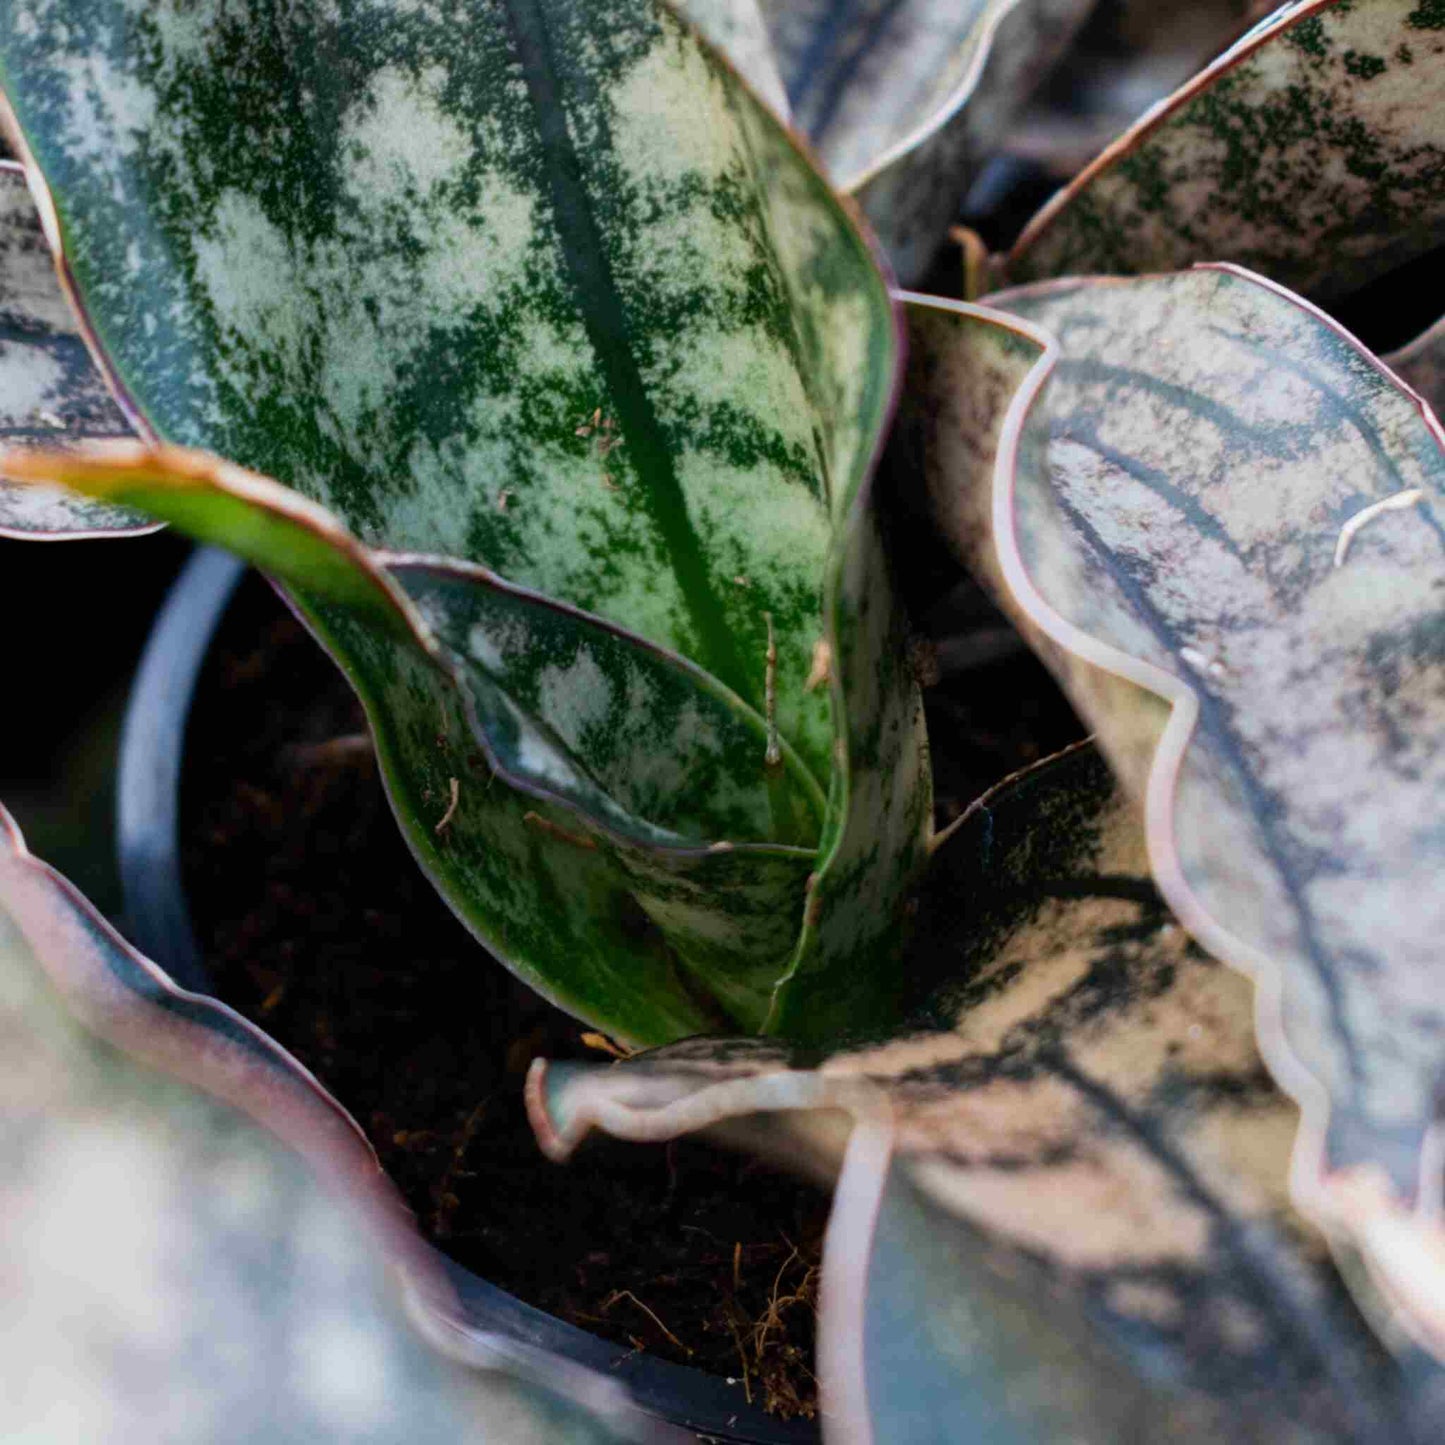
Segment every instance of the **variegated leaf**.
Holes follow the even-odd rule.
[[[1442,797],[1439,589],[1445,585],[1445,531],[1434,512],[1445,477],[1440,424],[1369,353],[1303,301],[1227,266],[1138,281],[1066,281],[1002,294],[994,301],[1027,320],[934,316],[914,338],[947,386],[914,410],[937,475],[934,493],[974,492],[939,513],[966,553],[979,550],[979,526],[989,527],[1003,599],[1041,648],[1127,782],[1147,802],[1153,872],[1176,915],[1213,952],[1259,980],[1261,1040],[1272,1070],[1306,1109],[1294,1178],[1299,1206],[1364,1252],[1406,1325],[1445,1354],[1445,1244],[1436,1213],[1443,1184],[1435,1140],[1445,1042],[1436,941],[1444,923],[1436,857]],[[1015,354],[1031,346],[1038,364],[1000,426],[997,466],[958,433],[975,411],[951,390],[970,376],[979,338],[986,371],[997,371],[998,326]]]
[[[610,1445],[678,1438],[649,1424],[613,1383],[474,1329],[382,1176],[360,1131],[301,1066],[228,1008],[183,991],[126,946],[65,882],[28,854],[9,817],[0,809],[0,1195],[6,1309],[0,1319],[4,1356],[0,1428],[8,1439],[115,1441],[164,1438],[201,1442],[321,1439]]]
[[[21,167],[16,162],[0,161],[0,442],[40,439],[52,445],[84,437],[127,435],[130,431],[90,358],[63,295]],[[64,492],[11,488],[0,482],[0,536],[53,537],[146,532],[155,524],[131,512],[82,500]]]
[[[824,777],[831,763],[828,697],[802,691],[819,631],[820,584],[829,549],[864,476],[890,395],[894,332],[884,285],[865,243],[784,133],[717,61],[650,0],[457,0],[434,11],[257,1],[135,8],[124,0],[21,0],[0,21],[0,77],[60,218],[66,263],[119,385],[161,439],[222,454],[322,501],[367,545],[467,559],[682,651],[762,710],[768,615],[777,637],[781,723]]]
[[[323,511],[278,485],[200,455],[126,445],[64,454],[12,454],[11,468],[145,509],[205,541],[223,540],[288,585],[310,624],[336,654],[367,710],[392,802],[413,851],[450,903],[496,955],[550,999],[626,1039],[655,1043],[728,1023],[760,1029],[796,947],[825,801],[793,754],[767,768],[765,722],[701,671],[619,629],[516,588],[475,566],[404,558],[385,571]]]
[[[750,718],[776,716],[782,769],[758,759],[708,800],[710,833],[688,838],[663,894],[644,903],[744,976],[704,994],[751,1000],[733,1016],[756,1028],[773,1008],[761,1000],[792,973],[868,979],[867,1013],[887,1004],[902,899],[876,889],[905,887],[922,864],[930,808],[916,684],[888,653],[900,635],[867,485],[893,389],[897,320],[867,242],[789,136],[702,43],[649,0],[458,0],[446,15],[251,4],[135,10],[119,0],[73,14],[68,1],[0,16],[0,66],[30,154],[61,215],[65,256],[115,374],[157,433],[225,451],[330,504],[366,545],[481,564],[550,616],[677,656],[666,666]],[[444,865],[433,830],[458,773],[421,765],[422,708],[412,702],[418,770],[399,810],[414,845],[473,923],[505,892],[509,921],[482,931],[504,957],[525,937],[537,967],[588,978],[586,1015],[632,1037],[656,1039],[696,1029],[712,1007],[687,1000],[670,955],[637,936],[638,912],[597,880],[630,863],[558,841],[576,826],[520,804],[502,845]],[[378,662],[368,633],[312,618],[348,670],[400,710],[407,665]],[[647,1024],[611,1018],[619,977],[646,966],[669,1003]],[[768,848],[763,892],[740,884],[732,843]],[[833,910],[850,922],[838,967],[810,941]],[[577,930],[598,914],[597,941],[579,952],[569,928],[553,936],[554,882]],[[544,831],[561,872],[519,884]],[[627,768],[676,777],[687,757],[645,762],[635,733]],[[736,839],[738,796],[756,818],[765,790],[768,830]],[[464,788],[445,851],[458,854],[459,819],[492,806]],[[244,551],[247,537],[171,511],[164,514]],[[764,928],[767,946],[734,947],[739,911]],[[777,942],[806,928],[798,882],[817,876],[802,951]],[[582,767],[613,792],[622,772],[598,754]],[[572,693],[554,702],[574,722],[594,705]],[[649,803],[685,817],[688,797],[662,802],[660,780]],[[246,113],[269,118],[255,137],[236,131]],[[282,117],[275,94],[311,97]],[[600,963],[626,946],[646,962]],[[834,1009],[853,1007],[842,987],[827,992]],[[643,837],[654,861],[671,845]],[[543,990],[581,1003],[555,979]]]
[[[1093,6],[1092,0],[915,0],[900,4],[877,0],[769,0],[765,8],[797,123],[807,132],[837,186],[856,195],[900,275],[910,281],[925,271],[980,165]]]
[[[610,1067],[535,1065],[528,1096],[543,1144],[560,1157],[594,1124],[628,1137],[655,1138],[722,1120],[768,1152],[842,1170],[825,1259],[822,1377],[826,1418],[846,1420],[846,1441],[1071,1440],[1429,1441],[1445,1420],[1445,1372],[1419,1362],[1403,1369],[1377,1344],[1336,1276],[1323,1240],[1294,1215],[1288,1197],[1288,1148],[1298,1111],[1271,1082],[1254,1044],[1249,983],[1193,946],[1153,892],[1141,823],[1093,750],[1080,749],[1019,776],[979,801],[941,853],[924,900],[924,926],[909,973],[933,990],[913,1026],[887,1041],[800,1069],[780,1050],[696,1040]],[[857,1122],[851,1141],[831,1122],[826,1109],[849,1111]]]
[[[1407,345],[1382,357],[1385,363],[1432,407],[1438,418],[1445,409],[1445,318],[1441,319]]]
[[[1018,281],[1070,274],[1151,272],[1219,260],[1245,264],[1311,297],[1336,297],[1439,245],[1445,232],[1445,17],[1434,0],[1298,0],[1262,24],[1121,138],[1034,219],[1007,259],[1008,275]]]

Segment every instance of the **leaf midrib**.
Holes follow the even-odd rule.
[[[641,485],[639,493],[660,538],[697,637],[699,663],[740,696],[757,703],[757,692],[710,579],[702,544],[692,523],[669,444],[629,342],[626,314],[567,122],[551,37],[540,0],[507,0],[506,10],[541,139],[544,176],[564,260],[585,333],[602,370],[617,419]]]

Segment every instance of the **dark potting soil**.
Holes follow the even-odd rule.
[[[538,1151],[522,1105],[522,1082],[532,1057],[602,1059],[582,1038],[586,1027],[546,1003],[497,965],[453,917],[413,862],[390,815],[363,732],[362,712],[340,674],[263,582],[249,577],[227,615],[201,678],[189,728],[182,798],[182,860],[196,928],[217,992],[298,1056],[359,1120],[427,1235],[462,1265],[533,1305],[614,1342],[737,1380],[739,1393],[784,1417],[815,1413],[814,1310],[827,1199],[822,1192],[739,1156],[686,1139],[664,1148],[598,1141],[567,1166],[549,1164]],[[942,817],[951,817],[993,781],[1077,737],[1079,727],[1035,662],[1010,647],[978,597],[955,590],[923,604],[920,615],[983,640],[970,650],[955,637],[919,647],[935,749]],[[960,660],[996,657],[958,673]]]

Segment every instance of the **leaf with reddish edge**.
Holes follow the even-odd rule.
[[[1290,1207],[1287,1152],[1298,1111],[1268,1078],[1254,1043],[1250,984],[1191,943],[1154,894],[1140,819],[1087,745],[1008,780],[976,803],[937,857],[910,966],[922,1004],[908,1026],[874,1043],[805,1056],[749,1041],[692,1040],[609,1066],[536,1063],[528,1082],[528,1107],[544,1149],[563,1159],[592,1127],[637,1140],[720,1126],[726,1138],[838,1182],[823,1262],[820,1369],[828,1441],[1214,1441],[1431,1441],[1445,1412],[1445,1373],[1417,1358],[1403,1368],[1380,1346],[1337,1278],[1324,1242]]]
[[[0,1327],[8,1373],[0,1425],[7,1438],[73,1438],[114,1443],[160,1435],[197,1441],[306,1439],[602,1445],[679,1439],[647,1421],[614,1383],[472,1326],[355,1124],[301,1065],[224,1004],[184,991],[123,942],[66,881],[29,854],[9,815],[0,809],[0,1196],[4,1212],[7,1313]]]
[[[130,435],[130,430],[90,357],[64,297],[20,164],[0,159],[0,442],[11,444],[28,440],[56,446],[84,438]],[[30,540],[142,534],[158,525],[144,516],[59,491],[9,487],[0,481],[0,535]]]
[[[1434,862],[1445,770],[1440,749],[1439,589],[1445,581],[1445,534],[1435,513],[1445,473],[1439,422],[1374,357],[1309,304],[1237,268],[1215,267],[1162,277],[1048,283],[991,298],[1013,315],[920,305],[914,312],[914,366],[942,383],[900,423],[937,470],[930,483],[940,519],[964,556],[983,554],[997,594],[1063,683],[1128,786],[1146,805],[1152,871],[1173,911],[1198,940],[1257,981],[1261,1046],[1274,1075],[1305,1111],[1295,1153],[1294,1200],[1306,1215],[1366,1260],[1399,1325],[1445,1356],[1445,1236],[1439,1223],[1438,1090],[1445,1050],[1436,944],[1443,924]],[[974,421],[962,394],[980,356],[992,368],[1001,327],[1016,354],[1032,346],[1036,363],[995,430],[997,459],[959,432]]]
[[[1095,10],[1088,25],[1005,141],[1006,153],[1033,162],[1064,186],[1137,121],[1149,105],[1178,89],[1279,6],[1272,0],[1120,0],[1112,6]]]
[[[1074,274],[1139,274],[1222,260],[1247,265],[1313,298],[1338,297],[1440,244],[1445,234],[1445,37],[1431,5],[1417,0],[1303,0],[1278,11],[1116,141],[1034,218],[1006,259],[1007,278],[1020,282]]]

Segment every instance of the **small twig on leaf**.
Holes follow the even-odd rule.
[[[450,825],[457,810],[459,802],[459,781],[455,776],[449,779],[450,798],[445,813],[435,826],[434,831],[436,835],[441,836]]]
[[[523,822],[583,849],[595,851],[597,846],[594,840],[589,836],[571,831],[552,822],[534,811],[530,810],[523,815]]]
[[[768,638],[765,671],[765,710],[766,732],[765,765],[769,768],[777,768],[781,763],[782,758],[776,718],[776,684],[777,652],[771,612],[764,612]]]
[[[811,692],[828,682],[831,676],[832,651],[831,646],[827,639],[821,637],[815,644],[808,676],[804,684],[804,692]]]
[[[1341,528],[1336,545],[1333,563],[1335,568],[1341,567],[1346,559],[1353,540],[1360,530],[1376,518],[1387,512],[1409,508],[1425,500],[1426,492],[1419,488],[1411,488],[1399,492],[1363,508],[1348,519]]]
[[[606,1054],[616,1059],[622,1060],[631,1057],[635,1051],[620,1045],[602,1033],[589,1031],[580,1034],[580,1040],[584,1046]]]

